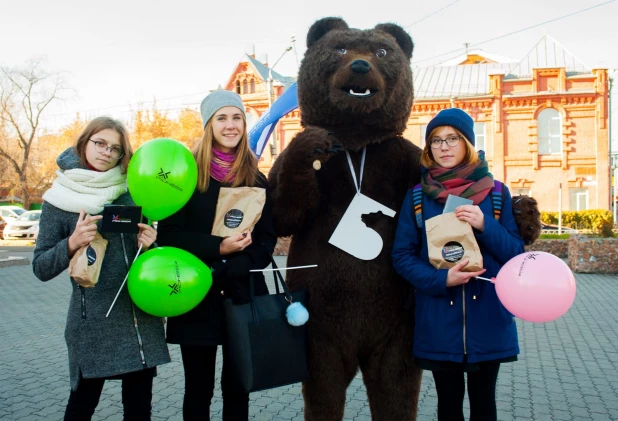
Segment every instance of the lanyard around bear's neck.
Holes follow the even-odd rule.
[[[348,150],[345,151],[351,172],[352,177],[358,194],[360,194],[364,168],[366,153],[366,148],[363,148],[360,169],[360,175],[358,183],[357,181],[355,171],[351,158],[350,154]]]

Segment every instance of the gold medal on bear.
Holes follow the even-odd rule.
[[[313,168],[317,171],[321,169],[321,162],[320,160],[316,160],[314,161],[313,162]]]

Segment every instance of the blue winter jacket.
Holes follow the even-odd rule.
[[[409,190],[401,210],[392,254],[395,270],[416,288],[415,323],[413,353],[416,357],[434,360],[462,362],[465,354],[469,363],[499,359],[517,355],[519,351],[516,325],[513,315],[506,310],[499,300],[493,283],[473,278],[467,284],[446,288],[447,269],[434,269],[429,262],[425,228],[417,228],[413,205],[412,190]],[[504,197],[500,220],[495,220],[490,194],[479,205],[485,216],[484,232],[473,230],[483,257],[483,264],[486,271],[482,276],[489,278],[495,277],[503,264],[515,256],[524,252],[524,246],[512,213],[512,200],[508,188],[504,186]],[[423,194],[423,220],[442,214],[444,205]]]

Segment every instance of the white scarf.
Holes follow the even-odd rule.
[[[110,204],[127,190],[126,174],[123,174],[119,165],[107,171],[103,172],[82,169],[56,170],[57,177],[54,181],[51,188],[44,193],[43,200],[58,208],[70,212],[78,213],[83,209],[87,214],[94,215],[101,213],[105,204]]]

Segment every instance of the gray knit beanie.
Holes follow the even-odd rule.
[[[205,127],[210,118],[221,108],[229,106],[235,107],[242,111],[242,112],[246,119],[244,106],[240,97],[237,93],[226,90],[220,89],[212,92],[202,100],[200,107],[200,111],[203,123],[203,127]]]

